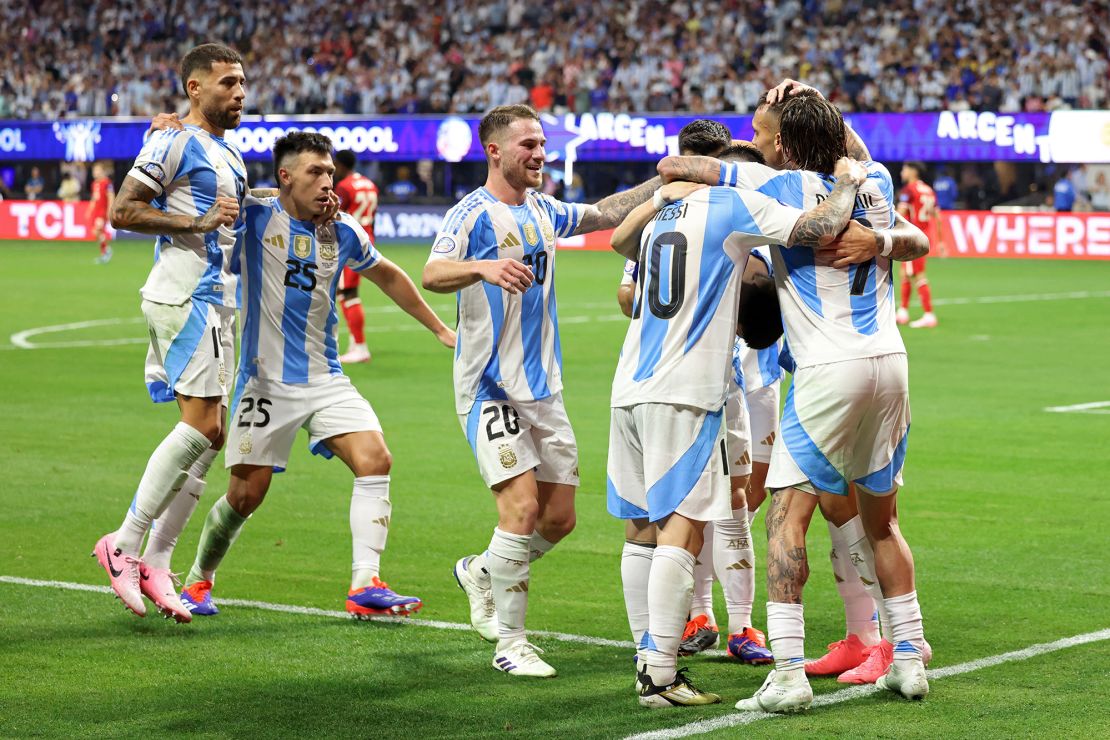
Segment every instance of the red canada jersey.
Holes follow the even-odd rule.
[[[340,208],[354,217],[373,239],[373,227],[374,217],[378,206],[379,192],[378,187],[369,179],[354,171],[335,186],[335,191],[340,199]]]
[[[936,209],[936,196],[932,188],[921,180],[917,180],[904,186],[900,194],[900,202],[909,205],[908,220],[928,234]]]
[[[101,216],[106,216],[108,208],[108,203],[109,195],[114,192],[114,187],[111,179],[106,177],[94,180],[91,185],[91,195],[93,206],[93,214]]]

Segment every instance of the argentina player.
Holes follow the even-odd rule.
[[[344,266],[358,271],[450,348],[455,345],[455,333],[434,314],[406,273],[379,253],[356,218],[343,212],[335,223],[318,226],[312,222],[329,208],[334,172],[329,138],[317,133],[295,132],[278,139],[274,147],[275,178],[280,184],[280,197],[269,199],[246,198],[240,259],[243,314],[242,353],[233,401],[226,464],[232,470],[228,493],[216,502],[207,516],[183,595],[197,608],[212,613],[211,590],[215,571],[251,513],[263,502],[275,472],[284,469],[299,428],[308,432],[311,451],[326,458],[339,457],[355,475],[349,516],[355,550],[346,611],[358,617],[374,614],[411,614],[423,605],[418,597],[398,595],[379,579],[380,558],[386,544],[391,510],[389,491],[391,457],[375,412],[347,378],[338,359],[336,289]]]

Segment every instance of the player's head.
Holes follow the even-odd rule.
[[[750,142],[739,140],[732,140],[729,146],[718,154],[717,158],[726,162],[752,162],[766,165],[766,161],[761,151]]]
[[[799,95],[788,98],[782,109],[779,120],[779,132],[784,164],[789,167],[830,174],[834,171],[837,160],[847,155],[846,126],[838,108],[828,101],[816,95]]]
[[[767,92],[758,100],[752,123],[754,133],[752,142],[763,154],[767,164],[777,169],[781,169],[786,165],[781,145],[780,128],[781,114],[789,98],[784,98],[773,104],[767,103]],[[820,97],[816,90],[804,89],[790,96],[791,98],[802,97]]]
[[[349,150],[342,150],[335,153],[334,157],[335,171],[335,182],[338,183],[351,174],[354,170],[357,163],[357,158],[353,151]]]
[[[680,155],[687,156],[693,155],[716,156],[731,144],[732,138],[729,129],[719,122],[708,119],[697,119],[683,126],[678,135],[678,145]]]
[[[924,163],[917,161],[906,161],[901,168],[901,180],[907,184],[923,179],[926,171]]]
[[[539,187],[542,183],[542,168],[547,156],[544,147],[546,142],[539,116],[535,110],[525,105],[510,105],[495,107],[483,117],[479,126],[479,138],[484,150],[491,173],[498,172],[511,187],[520,190]]]
[[[332,160],[332,145],[330,139],[322,134],[298,131],[287,134],[276,141],[273,150],[275,175],[283,196],[289,196],[301,214],[319,215],[328,208],[329,195],[333,188],[334,164]]]
[[[108,163],[101,161],[93,163],[92,170],[93,179],[103,178],[108,176],[109,168]]]
[[[755,275],[751,281],[744,281],[742,285],[738,313],[737,334],[742,337],[747,345],[753,349],[764,349],[774,344],[783,334],[782,317],[774,279],[765,275]]]
[[[197,46],[188,52],[181,61],[180,73],[183,90],[189,98],[191,109],[199,111],[214,127],[225,130],[235,128],[240,124],[245,94],[245,79],[240,54],[223,44],[208,43]]]

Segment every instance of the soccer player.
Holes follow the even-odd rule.
[[[336,153],[334,160],[335,172],[335,192],[339,196],[341,209],[352,215],[373,241],[373,223],[378,204],[378,188],[372,180],[355,171],[357,160],[353,151],[344,150]],[[365,316],[361,301],[358,295],[359,273],[346,267],[342,273],[338,289],[340,305],[351,336],[349,350],[338,359],[344,364],[370,362],[371,355],[366,345],[364,331]]]
[[[925,165],[920,162],[910,161],[903,164],[901,171],[901,178],[904,184],[899,197],[898,212],[925,233],[941,248],[941,222],[936,196],[932,188],[922,179],[925,173]],[[937,326],[937,319],[933,311],[930,285],[926,273],[926,255],[902,265],[901,298],[896,320],[900,324],[909,323],[910,328],[931,328]],[[910,322],[908,312],[913,288],[918,294],[925,312],[920,319]]]
[[[295,132],[278,139],[274,146],[274,166],[281,193],[277,199],[246,198],[240,260],[243,313],[242,355],[237,379],[226,462],[231,471],[228,493],[214,504],[207,517],[183,596],[194,606],[194,613],[213,613],[211,591],[215,571],[251,513],[263,502],[275,472],[284,469],[299,428],[308,432],[311,451],[326,458],[339,457],[355,474],[350,514],[354,553],[351,585],[346,610],[357,617],[379,614],[411,614],[423,606],[419,597],[398,595],[379,579],[381,556],[386,544],[391,512],[389,493],[391,458],[376,414],[343,373],[337,350],[336,285],[339,271],[348,266],[364,275],[448,347],[455,347],[455,334],[434,314],[406,273],[379,253],[355,217],[344,212],[336,223],[319,226],[312,223],[327,211],[334,172],[329,138],[317,133]]]
[[[91,200],[89,205],[86,219],[91,225],[93,234],[99,243],[100,253],[95,262],[99,264],[106,264],[111,258],[113,253],[110,244],[110,235],[108,231],[108,216],[115,195],[109,167],[105,163],[99,162],[93,165],[93,180],[91,184]]]
[[[724,187],[702,188],[667,206],[670,195],[662,190],[653,203],[638,207],[613,235],[612,246],[628,258],[638,253],[642,277],[637,286],[637,299],[614,379],[608,463],[607,509],[639,529],[656,527],[657,539],[646,581],[622,566],[622,578],[630,626],[638,645],[638,684],[640,705],[659,708],[720,702],[720,696],[696,689],[675,663],[694,584],[694,559],[702,548],[704,522],[733,519],[727,451],[722,422],[735,341],[742,277],[751,247],[784,242],[811,249],[841,233],[848,221],[856,192],[866,173],[861,165],[845,158],[836,166],[837,183],[825,203],[805,214],[764,195]],[[737,146],[736,157],[752,152]]]
[[[481,121],[478,134],[487,158],[488,176],[484,186],[468,194],[449,212],[435,240],[423,276],[423,287],[438,293],[457,293],[459,340],[454,363],[455,410],[486,485],[492,490],[498,510],[498,523],[486,552],[458,560],[454,573],[470,602],[472,624],[483,638],[497,643],[492,666],[511,675],[545,677],[557,673],[526,638],[525,623],[531,562],[548,552],[575,527],[574,494],[579,481],[576,443],[562,400],[562,365],[554,286],[556,238],[616,227],[634,206],[649,199],[660,183],[658,178],[590,205],[563,203],[534,190],[541,186],[546,141],[538,114],[526,105],[494,107]]]
[[[923,663],[924,638],[910,551],[898,528],[895,505],[909,426],[908,385],[905,352],[893,316],[891,260],[912,260],[928,250],[928,241],[918,229],[914,237],[897,238],[881,230],[849,247],[833,245],[830,256],[818,259],[804,250],[777,246],[771,248],[786,336],[796,367],[782,422],[781,444],[774,446],[767,486],[774,493],[768,514],[768,630],[776,667],[753,697],[736,704],[739,709],[758,711],[792,711],[807,708],[813,697],[804,669],[804,625],[800,595],[808,574],[804,535],[821,492],[847,495],[851,482],[860,493],[858,504],[866,540],[874,552],[875,573],[863,575],[882,589],[874,594],[894,643],[891,666],[876,683],[910,698],[923,698],[929,690]],[[779,140],[785,162],[824,173],[847,151],[846,128],[838,110],[818,95],[791,97],[781,109]],[[754,188],[791,203],[813,204],[828,184],[798,171],[779,173],[752,165],[714,165],[720,182]],[[894,224],[893,187],[884,167],[872,162],[853,217],[885,229]],[[666,180],[694,164],[671,169],[665,159],[659,166]],[[686,179],[709,180],[714,172],[705,170]],[[849,229],[859,234],[870,231],[855,222]]]
[[[93,549],[99,563],[109,573],[111,587],[127,608],[142,617],[147,612],[142,597],[150,598],[162,613],[184,623],[192,618],[180,601],[168,567],[173,546],[203,489],[205,476],[224,439],[223,412],[233,360],[237,279],[230,269],[240,203],[246,190],[246,169],[239,152],[222,138],[225,131],[239,125],[243,106],[245,78],[239,54],[224,45],[204,44],[189,51],[181,62],[181,80],[191,105],[182,130],[166,129],[149,138],[124,181],[110,213],[113,227],[157,235],[155,264],[140,294],[152,342],[148,354],[148,387],[154,400],[177,400],[182,419],[154,451],[119,530],[103,536]],[[142,561],[138,552],[153,520],[166,519],[154,530]]]

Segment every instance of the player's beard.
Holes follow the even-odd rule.
[[[538,173],[534,175],[532,171],[527,168],[526,164],[522,163],[502,171],[507,182],[515,188],[522,189],[531,189],[538,188],[542,183],[542,174]]]
[[[213,105],[203,110],[206,119],[217,127],[226,130],[237,128],[241,120],[241,111],[233,111]]]

